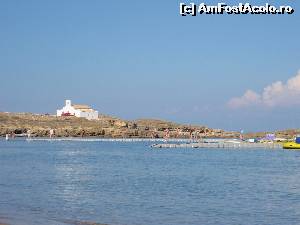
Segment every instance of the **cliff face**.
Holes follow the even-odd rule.
[[[9,133],[22,134],[30,132],[32,136],[39,137],[48,136],[50,129],[54,129],[56,137],[78,137],[82,136],[87,137],[101,137],[124,138],[134,137],[139,138],[159,138],[164,137],[167,132],[170,138],[188,138],[192,135],[199,137],[203,136],[210,137],[220,137],[236,135],[224,132],[225,131],[211,129],[203,126],[183,125],[161,120],[146,119],[142,119],[134,121],[129,121],[123,120],[109,116],[100,115],[98,120],[90,121],[82,118],[70,117],[59,117],[48,115],[39,115],[27,113],[0,113],[0,135],[4,136]]]

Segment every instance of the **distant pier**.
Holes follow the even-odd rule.
[[[212,142],[197,142],[195,143],[161,143],[152,145],[151,147],[160,149],[163,148],[218,148],[231,149],[252,148],[256,148],[275,149],[282,149],[282,144],[278,143],[254,143],[242,142],[238,143],[230,142],[216,142],[218,143]]]
[[[152,149],[162,149],[185,148],[213,148],[236,149],[254,148],[275,149],[282,149],[282,144],[277,142],[271,143],[273,142],[267,143],[252,143],[236,140],[230,139],[232,140],[224,139],[204,139],[200,140],[190,139],[167,139],[159,138],[155,139],[151,138],[83,138],[71,137],[67,138],[65,137],[43,138],[39,138],[33,137],[35,138],[28,138],[22,139],[31,142],[70,142],[68,141],[75,142],[148,142]]]

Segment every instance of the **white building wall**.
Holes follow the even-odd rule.
[[[62,110],[57,110],[57,111],[56,115],[59,116],[63,115],[62,114]]]
[[[61,116],[63,113],[70,113],[71,115],[75,115],[75,117],[77,113],[78,114],[78,113],[77,111],[79,110],[76,110],[71,106],[64,106],[61,110],[57,110],[57,116]]]
[[[66,100],[66,104],[61,110],[57,110],[57,116],[62,116],[63,113],[69,113],[77,117],[81,117],[85,118],[89,120],[94,120],[98,119],[98,115],[99,115],[98,111],[85,112],[83,111],[74,109],[74,107],[72,107],[71,102],[70,100]]]
[[[86,112],[84,112],[80,111],[79,114],[78,118],[79,117],[83,117],[88,119],[89,120],[94,120],[98,119],[98,111]]]

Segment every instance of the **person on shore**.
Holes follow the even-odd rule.
[[[192,128],[190,131],[190,139],[193,140],[194,138],[194,130]]]
[[[164,134],[165,140],[168,140],[170,137],[170,132],[168,128],[165,130],[165,136]]]
[[[53,138],[54,134],[54,130],[52,129],[51,128],[49,133],[50,135],[50,139]]]
[[[154,129],[152,133],[151,134],[151,135],[153,139],[158,138],[159,138],[159,137],[157,129]]]
[[[195,141],[198,141],[199,139],[199,131],[197,130],[195,130],[195,136],[194,134]]]
[[[151,133],[151,139],[154,139],[155,138],[155,134],[153,130]]]
[[[245,138],[243,136],[244,130],[241,130],[240,133],[240,138],[239,136],[240,140],[242,140]]]
[[[31,130],[27,130],[27,138],[31,138]]]

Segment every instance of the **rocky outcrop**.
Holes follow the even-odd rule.
[[[298,129],[289,129],[285,130],[274,131],[262,132],[254,132],[248,133],[244,135],[244,138],[262,138],[266,137],[266,135],[270,133],[274,133],[277,138],[290,139],[291,139],[300,134],[300,130]]]
[[[48,115],[40,115],[28,113],[0,113],[0,135],[4,136],[11,133],[17,134],[24,134],[29,133],[34,137],[42,137],[49,136],[50,130],[53,129],[56,137],[101,137],[124,138],[161,138],[167,136],[171,138],[210,137],[223,137],[236,136],[236,133],[230,133],[220,130],[208,128],[204,126],[184,125],[162,120],[148,119],[143,119],[132,121],[127,121],[104,115],[100,115],[98,120],[87,120],[83,118],[69,117],[59,117]]]

